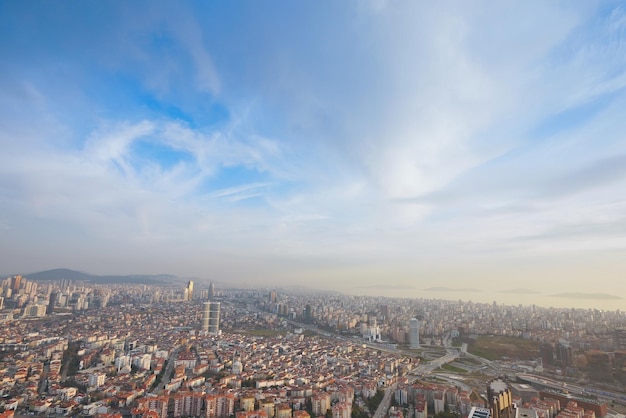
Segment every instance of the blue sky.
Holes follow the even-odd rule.
[[[416,296],[438,297],[423,290],[444,284],[450,288],[504,289],[527,287],[549,294],[567,285],[573,292],[604,292],[626,298],[626,108],[626,9],[621,2],[393,2],[375,0],[336,2],[0,2],[0,271],[8,273],[67,267],[97,273],[167,273],[243,283],[301,284],[366,294],[382,282]]]

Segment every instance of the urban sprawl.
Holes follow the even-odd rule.
[[[0,418],[29,415],[134,418],[198,417],[213,418],[428,418],[582,418],[623,417],[626,410],[626,314],[620,311],[551,308],[424,299],[381,298],[279,289],[233,289],[190,281],[163,285],[127,284],[96,284],[59,280],[39,282],[13,275],[0,284]]]

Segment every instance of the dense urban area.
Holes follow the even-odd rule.
[[[237,289],[185,281],[162,284],[98,284],[67,280],[36,281],[14,275],[1,282],[0,303],[0,418],[30,415],[126,418],[204,417],[209,418],[384,418],[455,418],[592,418],[624,416],[626,401],[626,315],[620,311],[551,308],[438,300],[365,297],[290,289]]]

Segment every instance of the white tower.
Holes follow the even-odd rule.
[[[411,318],[410,320],[409,337],[410,347],[413,348],[419,348],[420,343],[419,342],[419,320],[415,318]]]
[[[209,314],[208,323],[208,333],[215,336],[219,335],[220,331],[219,329],[220,313],[220,302],[209,302],[209,309],[208,316]]]
[[[210,310],[211,302],[203,302],[202,319],[201,325],[201,329],[204,333],[208,332],[209,326]]]

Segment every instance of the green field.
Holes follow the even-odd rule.
[[[472,366],[480,366],[481,364],[481,362],[475,359],[466,357],[464,358],[459,358],[455,361],[458,363],[464,364]]]
[[[443,364],[440,369],[444,371],[447,371],[460,374],[464,374],[467,373],[467,370],[455,366],[451,364]]]
[[[476,339],[472,339],[468,341],[468,352],[475,355],[482,357],[489,360],[510,359],[527,360],[536,359],[539,355],[539,343],[535,341],[512,337],[500,336],[480,336]]]

